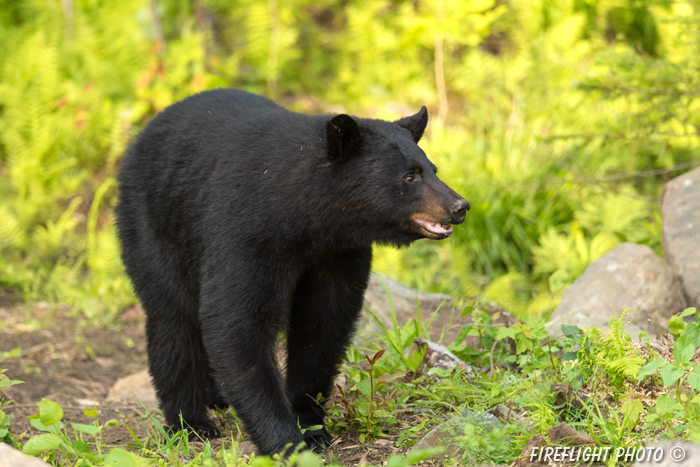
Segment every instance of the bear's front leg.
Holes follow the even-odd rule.
[[[287,341],[288,348],[286,382],[289,398],[303,428],[323,424],[325,410],[314,401],[319,393],[324,401],[329,397],[337,370],[349,344],[362,308],[364,294],[369,278],[371,263],[371,248],[348,251],[314,266],[303,275],[294,295]],[[328,432],[323,428],[319,430],[307,431],[304,436],[307,445],[324,447],[331,443]]]
[[[244,423],[246,430],[261,453],[270,455],[282,451],[290,443],[289,451],[302,442],[303,438],[279,373],[275,353],[278,333],[284,321],[291,302],[291,292],[285,293],[283,274],[275,274],[274,265],[253,263],[244,266],[234,258],[233,264],[206,267],[202,284],[200,310],[202,337],[219,392],[225,401],[231,405]]]

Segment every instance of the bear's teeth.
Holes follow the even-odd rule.
[[[418,218],[414,219],[418,224],[423,226],[427,230],[432,233],[440,235],[444,234],[448,234],[452,232],[452,226],[449,224],[440,224],[428,221]]]

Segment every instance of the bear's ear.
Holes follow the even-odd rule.
[[[359,127],[353,118],[344,114],[340,114],[328,121],[326,125],[328,158],[334,163],[339,163],[349,159],[357,152],[361,144],[362,140]]]
[[[412,134],[415,142],[418,143],[423,134],[428,122],[428,116],[426,107],[423,105],[419,112],[414,115],[407,117],[405,117],[395,122],[398,125],[409,130]]]

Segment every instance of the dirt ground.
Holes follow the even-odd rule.
[[[41,302],[30,306],[20,303],[11,296],[0,292],[0,366],[11,379],[24,381],[26,383],[0,390],[0,397],[13,401],[2,409],[13,417],[10,427],[15,436],[27,431],[25,439],[40,433],[31,426],[27,417],[38,412],[36,402],[48,398],[60,404],[64,411],[63,422],[69,427],[71,422],[90,424],[93,420],[84,415],[84,409],[98,408],[100,424],[112,419],[118,420],[118,425],[105,427],[106,444],[123,446],[134,442],[124,423],[143,441],[154,433],[153,425],[148,421],[144,410],[133,397],[130,401],[104,401],[117,379],[145,370],[147,363],[144,327],[145,317],[141,308],[137,306],[124,311],[120,316],[120,325],[113,327],[98,326],[81,317],[73,316],[70,309]],[[335,438],[331,447],[323,457],[348,466],[360,465],[366,463],[381,464],[393,453],[403,454],[406,450],[395,448],[396,436],[388,436],[371,443],[360,443],[355,436],[346,434]],[[234,418],[229,412],[217,412],[215,420],[228,440],[239,435]],[[242,437],[241,453],[249,453],[255,448]],[[223,440],[212,441],[213,448],[218,448]]]

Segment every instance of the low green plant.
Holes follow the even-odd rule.
[[[108,454],[105,450],[105,445],[102,435],[102,431],[105,426],[117,425],[117,420],[112,419],[103,424],[99,423],[98,411],[94,409],[84,409],[84,415],[95,420],[91,424],[71,423],[72,433],[69,434],[68,429],[62,421],[64,413],[62,407],[54,401],[45,398],[36,404],[39,410],[36,415],[29,416],[32,427],[45,433],[35,436],[27,440],[22,449],[25,454],[36,455],[51,451],[49,457],[55,459],[57,450],[61,452],[63,456],[72,459],[84,460],[95,463],[104,462]]]
[[[673,349],[674,362],[669,362],[659,356],[641,368],[636,378],[640,381],[660,369],[660,374],[664,386],[669,387],[676,383],[677,400],[680,400],[683,383],[686,383],[696,391],[700,391],[700,364],[694,364],[690,361],[694,358],[695,351],[700,345],[700,317],[697,313],[696,308],[688,308],[679,315],[672,317],[669,323],[669,327],[676,338]],[[695,314],[695,322],[684,324],[683,318]]]
[[[384,281],[379,278],[385,292],[388,301],[392,327],[391,331],[385,325],[369,308],[363,307],[373,318],[381,328],[383,333],[379,335],[380,339],[385,342],[395,357],[399,359],[408,371],[416,371],[423,359],[425,349],[417,347],[413,349],[410,355],[406,355],[406,351],[414,342],[416,338],[421,338],[428,337],[428,330],[431,324],[446,301],[442,301],[432,314],[427,324],[423,325],[420,304],[416,295],[416,317],[411,319],[403,326],[399,326],[395,310],[390,293]]]
[[[353,427],[359,430],[359,442],[373,440],[382,435],[382,424],[389,423],[396,423],[396,417],[393,411],[398,391],[381,391],[389,383],[405,375],[400,372],[388,373],[386,368],[376,363],[385,353],[387,349],[381,349],[371,357],[365,354],[365,359],[358,362],[350,362],[345,365],[356,370],[350,372],[349,382],[350,390],[344,389],[337,384],[339,393],[332,398],[332,405],[328,410],[329,414],[342,419],[335,421],[334,426],[338,428],[344,428]]]
[[[512,364],[516,364],[522,367],[528,364],[532,365],[549,350],[541,347],[540,342],[548,337],[545,328],[545,322],[540,319],[530,319],[523,322],[517,322],[510,326],[492,324],[492,317],[476,304],[465,307],[461,316],[471,315],[473,324],[463,326],[456,338],[454,343],[448,345],[448,349],[465,361],[479,367],[489,366],[494,362]],[[468,336],[478,337],[479,348],[468,345],[463,340]],[[494,320],[498,318],[498,313],[493,315]]]
[[[18,446],[18,439],[10,432],[9,425],[10,427],[11,416],[5,413],[2,409],[7,403],[2,395],[0,395],[0,442],[6,443],[14,446]],[[4,374],[6,370],[0,369],[0,389],[1,389],[24,383],[23,381],[15,380],[11,379]]]
[[[464,427],[462,435],[456,437],[455,439],[464,450],[462,457],[462,463],[457,465],[497,465],[510,463],[521,451],[512,443],[511,436],[517,431],[511,427],[489,429],[482,425],[478,425],[467,423]]]
[[[580,335],[573,327],[566,328],[565,335],[572,342],[576,342],[580,347],[573,362],[575,369],[570,366],[566,366],[566,378],[570,381],[580,380],[575,384],[584,384],[590,387],[597,388],[603,381],[608,382],[616,389],[621,389],[624,383],[635,378],[644,360],[638,353],[634,347],[632,337],[625,331],[623,326],[625,314],[629,309],[623,311],[620,317],[611,317],[607,334],[603,334],[599,329],[593,328]],[[567,360],[571,360],[571,353],[566,353]],[[642,333],[642,338],[647,337],[646,333]]]
[[[610,452],[617,452],[618,448],[624,449],[641,446],[641,437],[635,430],[645,412],[643,404],[638,400],[630,399],[618,407],[611,407],[596,400],[587,401],[581,401],[585,417],[584,421],[576,423],[573,425],[587,428],[586,432],[593,438],[598,446],[610,446]],[[612,467],[616,466],[616,458],[607,459],[606,464]]]

